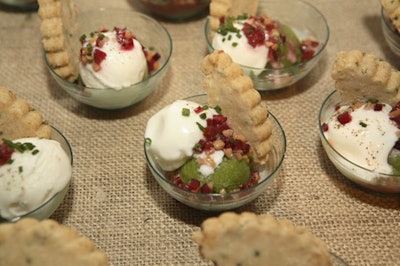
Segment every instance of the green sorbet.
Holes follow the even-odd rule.
[[[197,159],[192,158],[181,167],[179,171],[180,176],[183,182],[189,183],[191,179],[195,179],[199,180],[202,184],[210,182],[214,183],[213,184],[213,192],[218,193],[224,189],[227,193],[240,188],[240,186],[249,182],[251,178],[251,168],[249,164],[243,160],[229,159],[224,158],[220,165],[215,169],[214,173],[207,177],[204,177],[199,171],[199,165],[196,160]]]

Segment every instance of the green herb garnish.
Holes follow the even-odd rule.
[[[205,128],[206,127],[202,126],[199,122],[196,122],[197,125],[202,132],[204,132]]]
[[[86,34],[82,34],[84,35],[81,35],[80,40],[79,38],[80,42],[81,42],[85,41],[87,37]]]
[[[22,153],[25,151],[30,151],[34,150],[35,147],[36,146],[31,143],[27,142],[23,143],[19,142],[13,142],[10,140],[2,138],[4,144],[5,143],[8,147],[16,150],[21,153]],[[38,149],[36,153],[39,152]]]
[[[181,112],[183,116],[184,116],[188,117],[190,114],[190,109],[186,108],[182,108],[182,112]]]

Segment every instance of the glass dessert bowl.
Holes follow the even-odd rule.
[[[397,56],[400,56],[400,35],[398,31],[394,25],[392,23],[388,15],[383,7],[381,7],[381,17],[380,15],[382,29],[385,40],[393,53]]]
[[[45,54],[46,63],[52,76],[59,85],[71,96],[78,101],[91,106],[103,109],[118,109],[127,107],[139,102],[152,93],[160,83],[165,74],[169,64],[169,60],[172,53],[172,40],[167,30],[157,21],[143,14],[127,10],[109,9],[101,9],[78,13],[79,28],[80,34],[76,40],[78,43],[86,37],[85,43],[91,39],[94,31],[98,31],[98,38],[101,39],[105,34],[101,29],[106,29],[111,32],[115,31],[117,36],[121,32],[124,39],[127,35],[125,29],[130,31],[133,35],[134,40],[139,42],[143,49],[140,64],[132,60],[127,67],[126,55],[115,59],[120,51],[114,52],[118,48],[110,48],[108,55],[103,53],[104,62],[112,58],[113,62],[107,64],[114,67],[103,68],[99,71],[110,71],[104,73],[101,78],[96,77],[96,70],[92,70],[94,78],[89,76],[89,80],[96,80],[95,85],[85,84],[82,78],[82,66],[78,80],[73,82],[60,76],[50,64],[47,54]],[[131,77],[137,75],[142,75],[130,84],[129,81],[122,81],[121,75],[125,77]],[[119,80],[125,83],[116,89],[112,84]],[[146,65],[146,60],[148,67],[145,74],[143,74],[144,70],[139,69],[135,69]],[[80,67],[82,64],[82,50],[77,52],[76,57],[81,58]],[[155,54],[152,58],[149,58],[145,51]],[[126,69],[134,70],[134,74],[127,74]],[[96,83],[102,82],[107,79],[103,86]],[[132,49],[139,48],[135,42]],[[151,66],[157,60],[157,67]],[[109,43],[114,43],[111,37]],[[96,62],[96,53],[93,57]],[[119,62],[118,67],[114,62]],[[88,48],[91,44],[85,44]],[[128,50],[124,48],[120,50]],[[85,75],[88,75],[86,70]]]
[[[210,0],[193,0],[189,1],[185,0],[150,0],[139,0],[140,3],[148,10],[152,13],[160,17],[175,21],[184,20],[188,19],[200,14],[207,9],[210,2]]]
[[[341,97],[339,92],[334,91],[325,99],[320,109],[319,116],[319,132],[322,145],[328,157],[335,167],[346,177],[350,180],[362,186],[379,192],[390,193],[396,193],[400,192],[400,176],[372,170],[369,167],[361,166],[359,162],[355,163],[354,160],[349,158],[349,156],[345,156],[344,153],[337,150],[339,147],[337,142],[337,149],[332,144],[332,140],[327,139],[326,132],[332,129],[330,125],[328,129],[326,124],[332,116],[335,111],[338,110],[338,106],[349,105],[349,103],[344,102]],[[372,122],[370,121],[366,123],[359,122],[360,127],[366,127],[370,126]],[[358,157],[354,159],[359,160],[364,158],[364,154],[360,152]],[[342,138],[344,141],[344,137],[342,134]],[[380,149],[384,149],[383,145]],[[349,149],[353,149],[350,146]]]
[[[14,222],[23,218],[29,217],[34,218],[41,220],[50,217],[59,206],[65,197],[65,196],[68,191],[71,182],[71,178],[67,183],[63,189],[56,193],[43,203],[39,206],[34,208],[27,212],[21,215],[15,215],[5,218],[0,215],[0,223]],[[65,152],[71,166],[72,168],[73,162],[73,154],[71,146],[69,142],[65,136],[56,128],[52,127],[52,132],[51,139],[56,141],[60,143],[62,150]],[[30,195],[35,194],[33,193],[29,193]],[[1,208],[0,213],[1,215]]]
[[[204,186],[202,188],[195,191],[187,187],[182,187],[180,182],[179,184],[170,172],[163,170],[159,163],[157,163],[157,156],[150,151],[151,141],[146,139],[144,145],[144,152],[148,166],[152,174],[162,188],[175,199],[186,205],[196,209],[211,211],[222,211],[236,208],[246,204],[258,197],[261,194],[265,192],[279,172],[283,162],[286,150],[286,138],[282,127],[273,115],[269,113],[269,119],[272,124],[272,131],[273,147],[269,155],[268,160],[265,165],[258,165],[257,168],[260,174],[260,178],[258,182],[249,186],[236,190],[215,193],[207,187],[206,191],[203,190]],[[189,97],[185,100],[201,105],[207,104],[207,94]],[[226,178],[228,176],[225,171],[222,178]],[[234,178],[229,175],[229,179]],[[214,179],[214,187],[216,186]],[[179,141],[184,142],[181,139]]]
[[[255,88],[260,91],[264,91],[280,89],[292,85],[304,77],[311,71],[321,58],[329,39],[329,28],[326,19],[322,13],[310,4],[299,0],[293,0],[283,1],[275,0],[269,1],[263,0],[259,2],[256,16],[266,15],[270,18],[277,21],[288,29],[290,33],[284,35],[289,36],[297,36],[296,46],[303,50],[302,55],[298,55],[299,58],[294,62],[289,64],[286,63],[271,65],[271,48],[260,55],[260,44],[251,52],[255,58],[269,58],[267,64],[261,63],[257,66],[247,64],[238,62],[246,74],[252,78]],[[215,45],[221,45],[214,42],[211,29],[210,18],[207,18],[205,25],[204,32],[209,52],[216,50]],[[233,48],[226,48],[231,50],[235,49],[239,47],[238,42],[234,41]],[[239,56],[247,54],[247,49],[240,52],[235,52]],[[243,36],[247,34],[243,30],[239,34],[239,39],[244,39]],[[226,39],[222,37],[222,43],[229,43]],[[267,33],[266,36],[272,36],[272,34]],[[251,64],[255,61],[259,59],[253,59]],[[223,47],[227,47],[226,44],[222,44]],[[282,51],[289,48],[281,48]],[[228,25],[228,31],[230,31],[229,23]],[[282,39],[290,39],[285,37]],[[217,48],[224,50],[225,48]]]

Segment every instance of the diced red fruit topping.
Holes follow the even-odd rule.
[[[310,49],[304,49],[306,50],[302,50],[302,60],[303,62],[309,60],[315,55],[315,51]]]
[[[191,191],[195,191],[195,192],[200,190],[200,186],[201,184],[199,180],[195,179],[191,179],[191,180],[188,185],[188,189]]]
[[[206,183],[201,187],[200,192],[203,193],[208,194],[212,192],[212,187],[211,187]]]
[[[338,117],[337,117],[339,122],[343,125],[347,124],[347,123],[351,122],[352,118],[351,114],[347,111],[343,112],[343,113],[338,115]]]
[[[252,171],[252,173],[250,181],[248,183],[244,184],[240,187],[241,191],[243,189],[249,188],[253,186],[257,185],[261,177],[260,176],[258,171]]]
[[[265,43],[265,32],[263,27],[259,26],[254,26],[246,22],[247,23],[244,23],[242,30],[244,34],[247,38],[248,42],[251,46],[255,48],[258,45],[264,45]]]
[[[400,128],[400,102],[398,102],[391,110],[389,114],[390,119],[396,123],[398,128]]]
[[[133,38],[134,40],[134,35],[129,31],[126,30],[126,28],[123,29],[116,27],[113,29],[116,31],[116,35],[117,41],[121,46],[124,50],[130,50],[134,48],[134,43]]]
[[[382,111],[383,107],[383,104],[379,103],[376,103],[374,106],[374,111]]]
[[[102,61],[106,58],[107,54],[101,50],[97,49],[95,49],[93,54],[93,58],[94,62],[98,65],[100,65]]]
[[[202,111],[203,113],[203,109],[204,110],[202,106],[198,106],[198,107],[194,109],[194,112],[197,114],[201,113]]]
[[[326,132],[329,130],[329,127],[327,123],[323,123],[322,126],[321,125],[323,131]]]
[[[8,163],[11,157],[12,157],[12,153],[14,152],[14,149],[10,148],[9,146],[4,143],[0,144],[0,166]]]

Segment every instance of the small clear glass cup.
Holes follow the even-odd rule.
[[[175,199],[190,207],[201,210],[212,211],[223,211],[233,209],[244,205],[252,201],[267,190],[276,176],[278,175],[284,160],[286,149],[286,137],[283,129],[281,125],[273,114],[269,112],[269,118],[272,123],[273,129],[272,128],[273,147],[266,164],[259,169],[262,171],[260,182],[255,186],[236,192],[223,194],[215,193],[206,194],[198,192],[194,192],[181,188],[168,179],[166,174],[156,163],[148,149],[149,145],[145,140],[144,147],[144,151],[147,163],[152,174],[162,188]],[[207,95],[197,95],[185,99],[203,105],[207,103]]]
[[[49,199],[41,205],[35,209],[23,215],[8,220],[0,217],[0,223],[14,222],[27,217],[33,218],[41,220],[48,218],[52,215],[62,202],[64,199],[69,189],[72,178],[61,191],[55,194]],[[72,148],[68,140],[59,130],[52,126],[52,132],[51,139],[58,141],[70,160],[71,166],[73,166],[73,155]]]
[[[333,91],[324,101],[320,109],[318,120],[319,122],[319,133],[322,145],[328,157],[335,167],[347,178],[357,184],[375,191],[387,193],[400,193],[400,176],[377,172],[365,168],[354,163],[345,157],[330,144],[324,133],[323,126],[322,126],[324,122],[328,121],[332,114],[334,113],[336,106],[346,104],[342,99],[338,91]]]
[[[79,14],[80,30],[81,34],[88,34],[99,29],[101,27],[111,30],[115,27],[127,27],[145,47],[153,49],[160,54],[161,67],[148,77],[141,81],[119,90],[111,88],[94,88],[72,82],[58,75],[50,65],[45,54],[45,59],[49,70],[52,76],[61,88],[62,88],[72,97],[78,101],[97,108],[112,110],[128,107],[141,101],[152,93],[158,87],[162,80],[168,67],[172,53],[173,45],[171,37],[166,28],[157,21],[152,18],[141,13],[128,10],[110,9],[101,8]],[[79,53],[75,56],[79,57]]]
[[[267,14],[271,18],[276,19],[292,28],[297,35],[302,39],[312,36],[321,44],[312,58],[307,61],[298,63],[288,67],[280,68],[257,68],[241,65],[245,74],[251,77],[255,88],[260,91],[264,91],[275,90],[287,87],[295,83],[304,77],[317,65],[323,54],[328,43],[330,33],[328,24],[323,14],[314,6],[306,2],[299,0],[260,0],[257,15]],[[204,32],[208,49],[210,53],[214,51],[210,34],[211,30],[209,17],[205,24]]]

